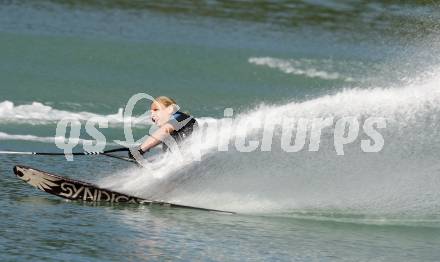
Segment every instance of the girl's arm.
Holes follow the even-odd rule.
[[[166,124],[162,126],[147,138],[144,143],[141,144],[140,149],[144,152],[146,152],[152,148],[163,142],[169,136],[172,131],[174,131],[174,127],[170,123],[166,123]]]

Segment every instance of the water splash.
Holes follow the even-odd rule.
[[[0,102],[0,123],[17,123],[40,124],[47,124],[56,123],[63,119],[75,119],[81,121],[86,121],[92,118],[100,120],[108,121],[109,124],[118,125],[124,124],[123,109],[119,108],[117,113],[114,114],[104,115],[88,112],[73,112],[55,109],[50,106],[37,102],[32,102],[31,104],[17,105],[10,101]],[[145,115],[134,117],[124,121],[131,121],[133,125],[139,125],[143,126],[147,125],[151,125],[151,120]]]
[[[145,197],[197,206],[253,213],[288,213],[292,211],[311,212],[331,212],[380,217],[428,217],[440,222],[440,166],[438,159],[440,152],[440,97],[440,76],[435,75],[421,82],[412,82],[403,87],[359,89],[352,89],[302,102],[293,102],[282,105],[263,105],[253,110],[236,116],[232,121],[234,132],[230,139],[223,142],[230,145],[227,152],[218,152],[219,137],[228,130],[224,125],[229,119],[208,120],[204,122],[216,122],[220,128],[208,131],[202,143],[194,138],[183,146],[183,161],[176,161],[173,154],[165,155],[163,160],[151,167],[154,172],[150,173],[137,169],[117,174],[110,179],[113,183],[102,183],[115,189]],[[336,117],[353,116],[360,120],[373,116],[386,117],[387,127],[381,131],[385,142],[383,150],[378,153],[361,152],[359,144],[364,135],[345,147],[345,156],[336,155],[333,143],[333,128],[323,132],[319,152],[309,152],[306,148],[296,153],[287,153],[279,147],[281,132],[280,128],[275,128],[272,152],[255,151],[248,153],[238,152],[233,145],[239,136],[247,135],[251,138],[261,138],[263,128],[250,129],[242,123],[251,123],[259,120],[276,121],[285,114],[295,118]],[[195,161],[191,154],[195,151],[201,152],[201,161]]]

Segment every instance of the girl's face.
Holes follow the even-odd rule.
[[[173,107],[172,105],[167,107],[162,104],[158,102],[153,102],[151,105],[151,114],[152,120],[157,126],[161,126],[167,122],[168,122],[173,112]]]

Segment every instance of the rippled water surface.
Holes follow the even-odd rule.
[[[438,261],[440,257],[440,164],[440,133],[439,4],[434,1],[285,1],[281,3],[274,1],[45,1],[0,1],[0,150],[59,152],[55,144],[64,141],[56,132],[57,122],[64,118],[77,118],[82,124],[80,142],[73,151],[82,151],[84,143],[94,139],[85,132],[84,122],[93,117],[108,120],[108,127],[98,129],[106,136],[107,148],[117,147],[115,140],[124,140],[122,109],[132,95],[141,92],[174,97],[185,111],[189,111],[203,123],[223,122],[225,108],[234,108],[234,131],[264,119],[275,123],[283,116],[307,119],[351,116],[361,120],[370,117],[383,117],[388,123],[381,131],[385,145],[379,153],[365,153],[360,150],[363,136],[344,147],[344,155],[338,155],[332,129],[323,132],[319,152],[308,152],[309,143],[297,153],[287,153],[280,148],[282,137],[275,131],[272,150],[241,153],[233,146],[239,135],[231,137],[228,152],[217,152],[210,145],[225,129],[210,132],[200,161],[178,162],[171,158],[150,172],[116,159],[95,156],[75,157],[72,163],[61,157],[0,155],[0,261],[146,261],[157,260],[256,261]],[[70,202],[32,188],[15,177],[11,169],[18,163],[134,195],[192,206],[235,211],[232,215],[176,208]],[[136,106],[133,130],[136,138],[143,136],[151,124],[147,116],[139,116],[148,104]],[[262,128],[256,127],[251,138],[261,138]],[[200,149],[193,142],[188,149]]]

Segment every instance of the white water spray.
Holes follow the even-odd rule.
[[[375,214],[405,214],[410,216],[429,215],[440,216],[440,167],[438,163],[440,154],[440,89],[438,85],[440,77],[436,76],[423,82],[411,83],[404,87],[387,88],[353,89],[299,103],[294,102],[283,105],[262,105],[254,110],[237,116],[232,120],[233,135],[223,143],[229,144],[229,151],[219,151],[219,137],[228,129],[222,125],[229,119],[205,120],[200,122],[216,121],[220,128],[207,131],[206,138],[201,143],[194,138],[183,145],[183,155],[189,156],[182,162],[173,161],[172,154],[166,155],[162,161],[153,164],[153,175],[136,169],[114,176],[102,185],[149,198],[198,206],[245,212],[288,212],[294,210],[341,210],[345,212]],[[342,156],[336,154],[333,144],[333,129],[323,131],[319,151],[310,153],[307,149],[294,153],[287,153],[280,148],[281,130],[275,125],[271,151],[267,152],[260,150],[248,153],[239,152],[232,146],[238,137],[245,134],[249,138],[262,138],[263,127],[250,129],[238,124],[245,122],[275,122],[283,115],[299,118],[332,117],[337,118],[353,116],[360,120],[370,117],[383,117],[387,119],[387,128],[381,130],[385,144],[383,150],[377,153],[364,153],[359,147],[362,136],[345,148],[346,154]],[[201,161],[194,161],[192,155],[194,151],[201,152]]]

